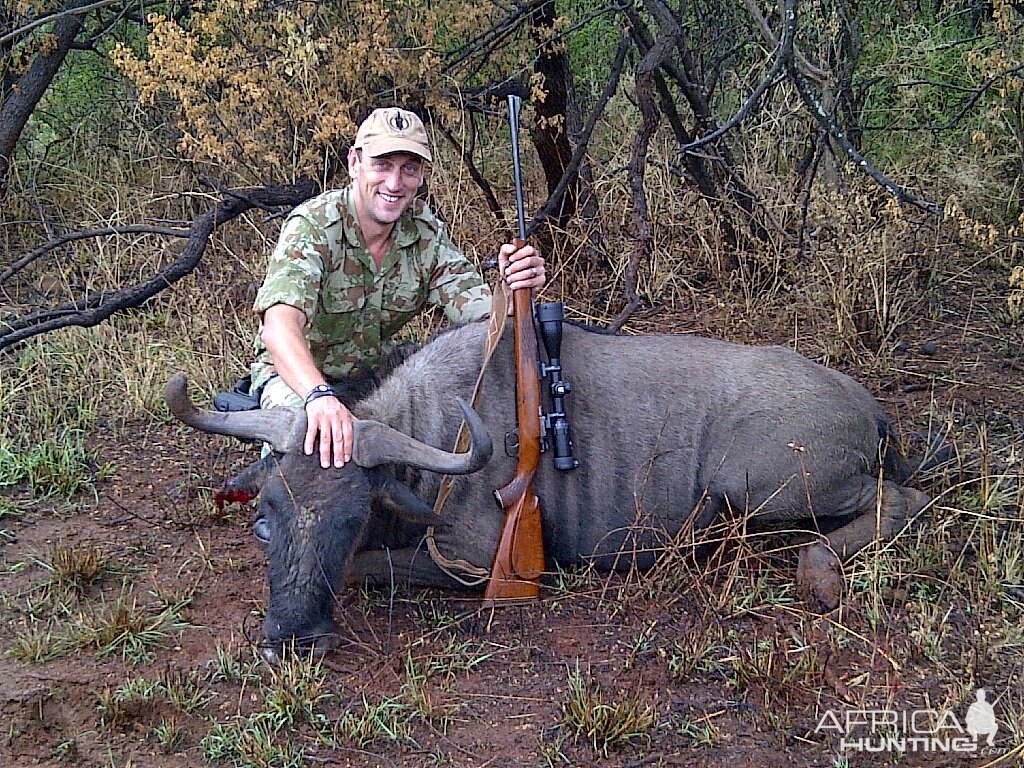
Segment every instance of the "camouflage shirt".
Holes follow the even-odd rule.
[[[451,323],[464,323],[484,317],[490,310],[490,290],[475,267],[452,243],[444,226],[423,202],[417,200],[396,223],[390,246],[379,267],[375,265],[358,225],[351,188],[327,192],[297,207],[287,218],[269,264],[267,274],[253,305],[258,315],[279,302],[301,309],[308,319],[304,332],[316,365],[328,379],[340,380],[366,367],[374,368],[388,341],[426,305],[440,306]],[[256,361],[252,367],[254,389],[270,376],[271,358],[258,333],[255,342]]]

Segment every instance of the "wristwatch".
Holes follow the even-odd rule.
[[[315,385],[304,398],[304,406],[308,406],[315,399],[326,396],[337,397],[337,395],[333,387],[327,384]]]

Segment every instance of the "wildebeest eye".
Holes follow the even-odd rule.
[[[269,484],[261,490],[258,502],[258,507],[261,512],[273,512],[278,510],[279,506],[278,496],[282,491],[282,489],[273,484]]]

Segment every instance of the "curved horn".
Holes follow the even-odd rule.
[[[171,413],[179,420],[187,425],[204,432],[248,439],[258,439],[271,445],[278,453],[302,452],[306,428],[306,416],[302,408],[282,407],[264,410],[224,412],[197,409],[188,396],[188,380],[184,373],[175,373],[165,386],[165,397]]]
[[[492,442],[486,426],[475,411],[461,398],[457,398],[469,428],[472,445],[467,453],[450,453],[423,443],[385,424],[375,421],[355,421],[354,426],[354,442],[353,459],[359,466],[372,467],[387,463],[398,463],[445,474],[468,474],[482,468],[490,458],[492,451]]]

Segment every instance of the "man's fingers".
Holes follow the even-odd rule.
[[[538,289],[544,286],[546,280],[545,263],[543,259],[530,244],[518,249],[512,244],[503,244],[499,250],[499,259],[506,282],[513,291],[522,288]]]
[[[332,431],[330,422],[325,422],[321,425],[320,432],[320,443],[319,450],[321,467],[325,469],[331,467],[332,455]]]
[[[344,409],[340,420],[333,433],[333,446],[332,444],[334,465],[340,468],[346,463],[351,460],[352,448],[352,440],[353,430],[350,412]]]
[[[309,455],[313,454],[317,434],[319,430],[316,421],[310,418],[311,419],[307,419],[307,430],[304,442],[304,454]]]
[[[508,243],[501,246],[499,250],[498,259],[499,270],[501,275],[507,278],[510,264],[510,257],[516,250],[513,244]]]
[[[304,449],[307,455],[318,452],[321,466],[326,469],[333,465],[340,468],[351,459],[353,426],[350,413],[340,401],[324,397],[313,401],[306,409],[308,423]]]
[[[543,260],[539,256],[513,263],[506,275],[506,281],[513,290],[520,288],[539,288],[543,286],[546,278]]]
[[[340,432],[342,438],[339,443],[335,448],[335,456],[336,466],[342,466],[351,460],[353,445],[353,428],[351,414],[345,409]],[[339,448],[340,450],[340,462],[339,459]]]

